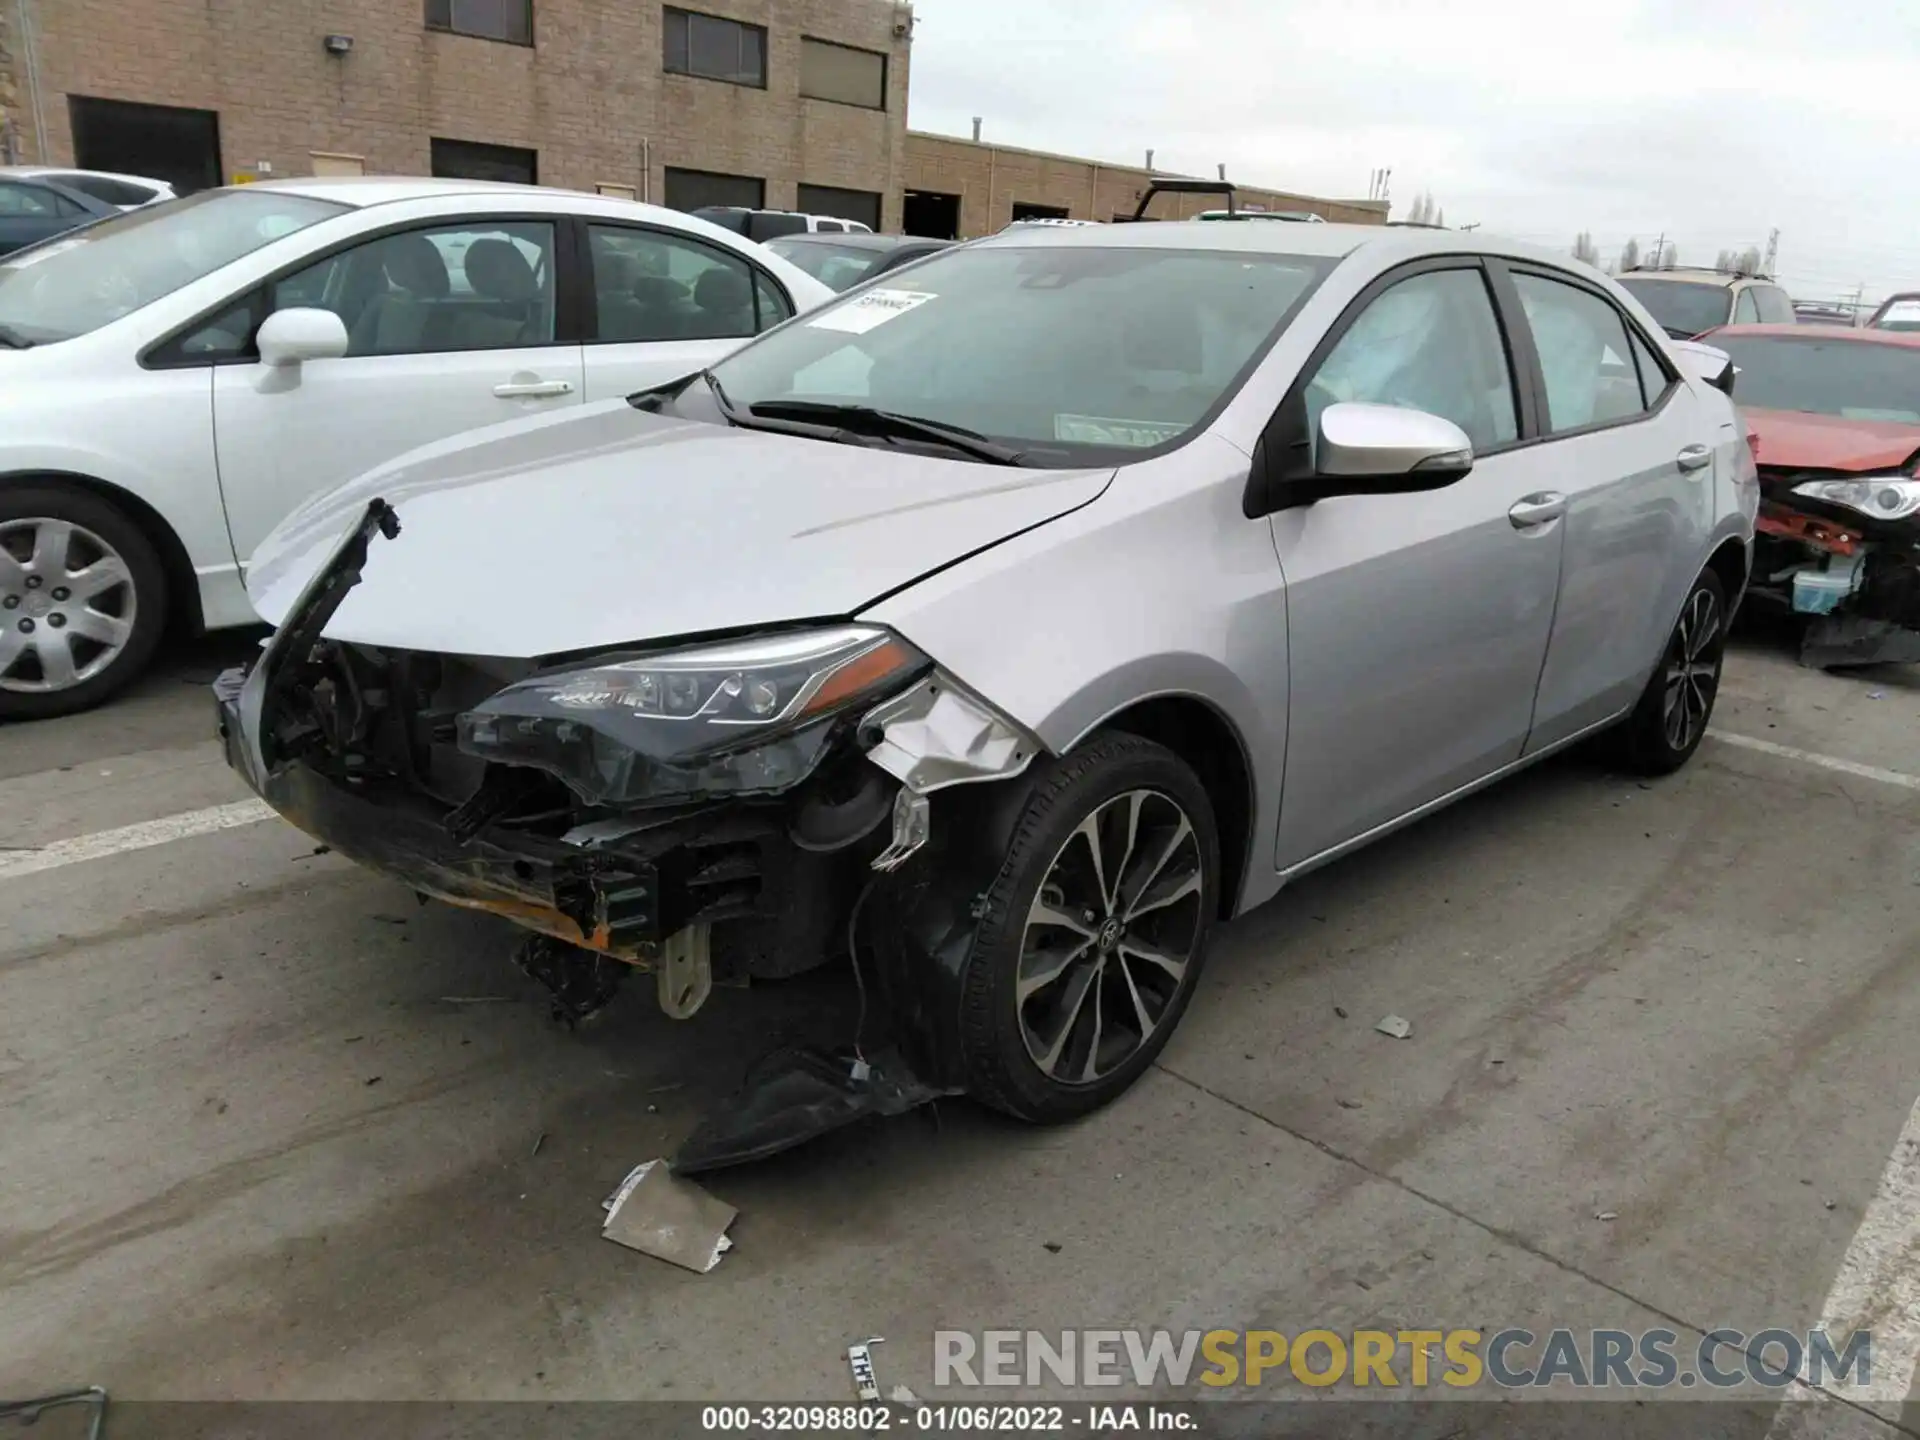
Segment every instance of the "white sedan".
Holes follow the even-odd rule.
[[[550,189],[449,180],[355,178],[284,181],[221,189],[117,216],[0,261],[0,719],[53,716],[95,706],[141,671],[169,623],[212,629],[254,622],[241,577],[257,542],[299,503],[411,448],[480,427],[630,394],[703,369],[758,333],[833,296],[827,287],[758,245],[686,214],[626,201]]]

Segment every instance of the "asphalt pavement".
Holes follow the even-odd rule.
[[[719,1268],[696,1276],[602,1240],[600,1202],[633,1164],[670,1149],[776,1039],[830,1032],[848,997],[838,973],[721,996],[691,1022],[664,1019],[641,983],[589,1028],[565,1031],[507,959],[516,932],[495,919],[418,905],[405,889],[354,868],[276,819],[171,837],[163,823],[245,799],[212,741],[206,682],[258,639],[227,636],[176,652],[129,698],[87,717],[0,730],[0,1397],[88,1383],[147,1399],[852,1399],[845,1346],[876,1335],[883,1380],[930,1393],[935,1329],[1006,1327],[1675,1329],[1687,1342],[1716,1327],[1806,1329],[1862,1288],[1882,1298],[1877,1374],[1913,1375],[1920,1188],[1908,1186],[1920,1064],[1920,666],[1839,676],[1803,671],[1763,633],[1732,655],[1714,736],[1681,776],[1643,784],[1576,755],[1555,760],[1310,878],[1223,932],[1192,1010],[1158,1068],[1117,1105],[1071,1128],[1028,1130],[961,1101],[854,1130],[708,1183],[741,1212]],[[60,843],[109,832],[142,838],[79,851]],[[1412,1022],[1406,1040],[1374,1031],[1389,1012]]]

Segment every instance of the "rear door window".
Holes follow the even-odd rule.
[[[1758,323],[1760,318],[1754,290],[1750,288],[1741,290],[1738,294],[1735,303],[1732,320],[1735,325]]]
[[[1534,339],[1547,392],[1549,432],[1553,434],[1636,417],[1647,409],[1625,322],[1613,305],[1587,289],[1538,275],[1515,273],[1514,280]]]
[[[1785,291],[1775,286],[1759,286],[1752,289],[1761,323],[1793,324],[1796,319],[1791,300]]]

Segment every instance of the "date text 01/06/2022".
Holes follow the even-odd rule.
[[[1126,1403],[1070,1406],[1054,1404],[994,1405],[961,1403],[902,1406],[858,1405],[813,1405],[705,1406],[701,1414],[702,1429],[711,1432],[773,1432],[802,1434],[943,1433],[948,1434],[1110,1432],[1123,1429],[1188,1434],[1198,1429],[1197,1417],[1185,1408]]]

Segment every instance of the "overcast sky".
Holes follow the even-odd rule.
[[[1339,0],[916,0],[910,123],[916,128],[965,135],[978,114],[990,141],[1138,164],[1153,146],[1158,168],[1210,175],[1221,161],[1238,181],[1329,197],[1365,197],[1371,170],[1389,165],[1394,218],[1403,218],[1418,193],[1431,190],[1446,219],[1565,248],[1586,229],[1609,261],[1631,235],[1646,251],[1663,231],[1684,263],[1711,264],[1720,248],[1765,247],[1769,229],[1780,229],[1778,275],[1799,299],[1920,287],[1920,25],[1891,0],[1829,0],[1824,4],[1680,0],[1679,5],[1616,0],[1570,12],[1510,0]]]

